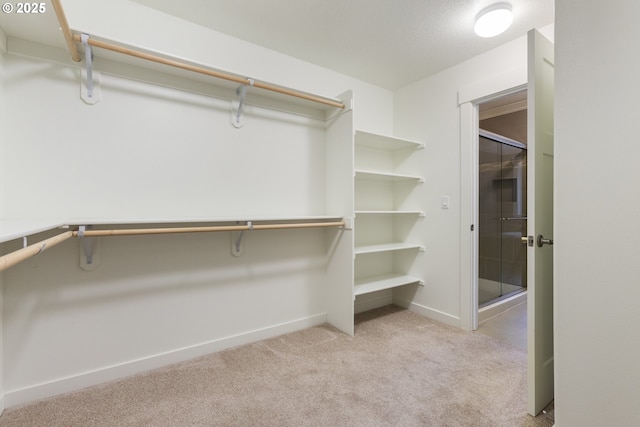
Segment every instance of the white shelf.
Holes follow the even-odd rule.
[[[343,219],[341,216],[319,215],[315,216],[276,216],[218,217],[184,218],[179,219],[173,218],[121,219],[93,218],[85,218],[69,220],[49,220],[45,219],[23,220],[0,220],[0,243],[18,239],[42,232],[53,230],[57,228],[79,225],[132,225],[155,224],[223,223],[236,222],[270,222],[339,221]]]
[[[414,244],[408,243],[390,243],[386,244],[371,245],[363,246],[359,246],[355,248],[355,255],[374,253],[387,252],[404,250],[415,249],[423,249],[421,245]]]
[[[355,280],[354,293],[356,296],[369,293],[411,284],[415,284],[424,285],[423,281],[419,278],[411,276],[398,274],[386,274],[388,275],[374,276]]]
[[[249,221],[256,222],[280,222],[313,221],[338,221],[344,218],[340,216],[326,215],[311,215],[309,216],[244,216],[222,217],[201,217],[179,218],[122,218],[118,219],[100,218],[85,218],[75,219],[65,222],[65,224],[72,225],[130,225],[153,224],[177,224],[200,223],[216,223],[245,222]]]
[[[0,220],[0,243],[23,238],[35,234],[55,229],[61,227],[66,224],[63,221],[38,219],[31,220]]]
[[[358,215],[413,215],[421,217],[425,217],[425,213],[421,211],[408,211],[386,210],[356,210],[355,213],[356,217]]]
[[[378,149],[394,151],[395,150],[424,148],[424,144],[421,142],[405,139],[398,138],[380,134],[378,134],[357,130],[355,136],[355,144],[358,145]]]
[[[385,172],[381,172],[365,170],[355,170],[355,178],[359,180],[384,181],[388,182],[411,181],[420,182],[424,182],[424,178],[420,176],[398,174]]]

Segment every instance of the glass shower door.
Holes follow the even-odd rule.
[[[479,142],[479,306],[486,305],[526,289],[526,246],[520,238],[526,234],[526,145],[482,131]]]

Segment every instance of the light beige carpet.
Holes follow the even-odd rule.
[[[327,325],[316,327],[210,355],[125,379],[7,410],[0,419],[0,426],[244,426],[509,426],[552,426],[552,413],[534,418],[526,415],[526,352],[483,335],[466,332],[438,323],[394,306],[390,306],[358,315],[356,319],[356,337],[350,337]]]

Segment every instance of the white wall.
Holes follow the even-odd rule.
[[[5,99],[4,86],[5,76],[4,65],[7,39],[5,34],[0,27],[0,170],[4,170],[6,157],[4,151],[4,140],[5,136],[4,129],[5,129],[4,124]],[[4,196],[5,186],[4,175],[0,173],[0,218],[4,218]]]
[[[332,166],[324,157],[324,122],[307,117],[249,106],[243,129],[231,127],[229,102],[207,95],[219,92],[201,81],[120,64],[97,55],[95,69],[102,73],[102,102],[92,106],[80,101],[79,67],[62,51],[10,38],[9,51],[2,69],[6,79],[5,137],[1,148],[11,160],[2,171],[2,179],[7,182],[5,218],[39,217],[124,219],[165,218],[175,220],[197,217],[252,215],[309,215],[325,213],[325,170]],[[80,248],[72,239],[4,272],[4,386],[8,406],[111,379],[145,369],[326,320],[326,235],[319,230],[255,231],[245,236],[243,257],[231,256],[229,233],[115,238],[100,240],[100,266],[90,273],[79,268]],[[125,39],[155,50],[180,53],[192,60],[228,70],[331,97],[353,88],[357,105],[356,124],[373,132],[392,132],[393,94],[386,90],[210,31],[164,20],[169,18],[150,13],[137,21],[165,29],[146,41],[146,28],[134,32],[124,24],[114,27],[106,14],[94,27],[105,26],[114,40]],[[118,16],[134,16],[138,6],[131,2],[113,2],[114,7],[132,7],[133,11],[118,9]],[[65,2],[72,27],[80,20],[73,12],[73,1]],[[18,248],[21,242],[5,243],[4,252]],[[180,36],[164,40],[163,35],[174,29]]]
[[[0,27],[0,171],[4,170],[6,157],[4,151],[4,113],[5,109],[4,74],[4,65],[6,50],[6,36]],[[4,373],[3,368],[4,364],[3,333],[3,305],[4,273],[0,271],[0,414],[4,409],[5,405],[4,396]],[[4,206],[5,202],[4,197],[5,181],[4,174],[0,172],[0,218],[3,218]],[[0,244],[0,251],[2,248],[2,244]]]
[[[216,99],[103,74],[103,100],[94,107],[79,100],[77,69],[10,54],[5,63],[7,109],[5,113],[5,152],[11,160],[2,171],[10,186],[6,189],[7,218],[51,217],[64,219],[95,218],[106,220],[176,219],[197,217],[290,216],[324,214],[324,128],[316,120],[248,107],[243,129],[230,126],[230,110],[217,108]],[[79,242],[71,240],[4,272],[4,384],[9,405],[60,392],[261,337],[261,329],[276,333],[324,321],[325,233],[310,230],[285,232],[252,232],[244,238],[244,255],[238,258],[231,255],[229,233],[101,239],[100,265],[88,273],[79,268]],[[5,243],[5,251],[18,249],[21,242]],[[46,235],[29,238],[33,242]]]
[[[458,94],[460,90],[467,90],[488,80],[497,80],[502,74],[522,75],[526,82],[526,36],[498,48],[401,89],[395,93],[395,135],[426,141],[425,165],[426,185],[424,204],[427,215],[424,226],[426,252],[423,276],[427,279],[424,288],[419,289],[413,300],[412,307],[423,314],[460,327],[461,257],[460,243],[461,223],[461,190],[472,183],[461,183],[461,113]],[[440,210],[440,197],[444,195],[451,197],[449,210]]]
[[[64,5],[69,24],[72,29],[155,52],[185,59],[189,61],[234,73],[240,75],[326,96],[335,96],[349,90],[353,90],[357,109],[354,120],[356,127],[383,133],[391,133],[393,129],[393,96],[392,92],[321,67],[313,65],[291,57],[173,17],[128,0],[65,0]]]
[[[638,328],[640,322],[639,253],[636,243],[640,237],[640,198],[637,185],[640,181],[637,100],[640,96],[640,52],[637,42],[640,38],[637,18],[640,14],[640,3],[621,0],[588,3],[578,0],[556,0],[556,66],[555,177],[556,200],[555,241],[555,321],[556,426],[640,425],[640,373],[638,366],[640,351]]]
[[[101,264],[95,271],[87,272],[80,270],[78,242],[68,241],[5,272],[4,297],[5,388],[9,405],[26,401],[217,350],[266,336],[325,322],[325,237],[322,231],[256,231],[245,237],[243,257],[235,258],[230,253],[229,233],[111,238],[101,240]]]
[[[228,101],[129,80],[102,73],[103,101],[91,106],[80,101],[78,70],[49,62],[12,55],[6,61],[6,78],[12,82],[5,91],[11,106],[6,112],[6,157],[13,159],[29,159],[30,168],[25,175],[25,162],[8,162],[5,166],[5,177],[23,177],[6,189],[7,206],[5,218],[41,218],[171,219],[246,216],[309,215],[324,214],[324,122],[249,106],[245,110],[244,126],[239,130],[231,125],[231,105]],[[199,90],[206,94],[206,87],[200,84]],[[38,126],[31,125],[37,117]]]

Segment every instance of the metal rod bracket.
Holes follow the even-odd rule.
[[[80,266],[83,270],[88,271],[94,270],[99,264],[100,259],[99,254],[99,240],[95,238],[85,236],[85,232],[93,227],[84,225],[79,227],[77,236],[78,236],[80,244]]]
[[[93,68],[93,63],[94,57],[92,48],[89,42],[89,36],[86,34],[81,34],[81,41],[84,48],[85,62],[85,68],[81,70],[81,97],[84,102],[90,105],[93,105],[97,103],[101,100],[101,89],[99,84],[100,78],[99,73],[94,73]]]
[[[242,244],[243,240],[244,232],[247,230],[242,230],[240,231],[236,231],[231,233],[231,252],[234,256],[238,257],[242,255],[244,251],[244,248]],[[253,224],[250,220],[247,223],[248,230],[251,231],[253,230]]]
[[[243,127],[243,123],[242,119],[244,111],[245,99],[247,90],[249,86],[253,87],[256,82],[252,79],[247,77],[248,84],[243,84],[237,87],[236,93],[240,98],[236,109],[232,102],[232,114],[231,123],[235,128],[239,128]]]

